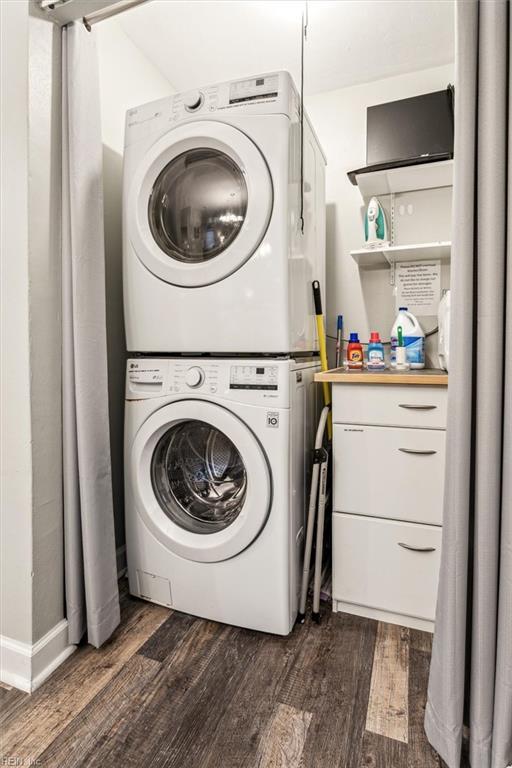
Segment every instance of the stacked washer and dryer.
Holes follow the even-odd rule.
[[[174,609],[214,620],[280,634],[290,632],[297,613],[305,519],[305,502],[318,407],[313,375],[320,368],[311,284],[316,279],[325,284],[325,225],[324,156],[306,115],[301,129],[299,96],[288,73],[279,72],[208,87],[141,106],[128,112],[125,133],[123,227],[125,325],[130,358],[127,365],[125,433],[126,514],[128,573],[131,593]]]

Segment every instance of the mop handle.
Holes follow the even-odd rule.
[[[321,294],[319,281],[315,280],[312,284],[318,337],[319,341],[319,347],[321,364],[321,368],[324,372],[328,370],[328,366],[324,320],[322,308]],[[328,382],[323,382],[323,393],[324,405],[330,406],[331,402],[330,388]],[[332,417],[329,413],[328,426],[328,436],[330,440],[332,436]]]
[[[321,297],[319,281],[315,280],[312,284],[316,318],[317,324],[321,365],[323,371],[328,371],[328,366],[325,331]],[[330,397],[328,394],[325,403],[326,405],[330,403]]]

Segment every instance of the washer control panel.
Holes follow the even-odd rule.
[[[276,391],[278,388],[278,368],[274,365],[231,365],[229,389],[256,390],[272,390]]]
[[[126,395],[128,399],[151,397],[160,397],[164,395],[198,395],[203,396],[214,395],[242,402],[259,402],[264,400],[285,397],[287,392],[288,372],[273,361],[259,360],[250,361],[224,360],[213,360],[206,358],[182,358],[164,359],[132,358],[127,361]]]
[[[206,360],[199,363],[197,361],[184,359],[182,360],[174,360],[169,364],[168,387],[169,391],[178,393],[180,392],[197,391],[214,394],[218,391],[219,385],[219,365]]]
[[[185,382],[187,386],[191,388],[195,388],[200,387],[203,382],[204,382],[205,376],[204,370],[198,366],[191,366],[187,371],[185,375]]]
[[[143,360],[128,360],[128,381],[130,385],[150,386],[158,386],[163,387],[165,376],[165,366],[154,360],[147,362]]]

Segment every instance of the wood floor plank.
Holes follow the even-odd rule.
[[[322,697],[323,680],[321,675],[316,674],[318,668],[325,651],[326,638],[330,636],[332,617],[330,611],[319,626],[310,623],[297,627],[295,631],[303,634],[304,641],[299,647],[295,658],[278,694],[278,701],[300,710],[308,707],[308,711],[314,711],[316,700]]]
[[[409,745],[408,768],[439,768],[442,764],[438,755],[428,743],[424,729],[424,722],[430,660],[430,653],[417,649],[423,645],[424,638],[413,637],[414,646],[410,646],[409,667]]]
[[[432,633],[414,629],[410,629],[410,639],[409,644],[410,648],[427,653],[430,655],[432,651],[432,645],[433,637]]]
[[[167,619],[147,641],[142,646],[137,652],[149,658],[158,661],[164,661],[179,645],[187,633],[198,619],[190,615],[172,611]]]
[[[0,687],[0,722],[5,722],[11,712],[23,699],[28,697],[28,694],[9,686],[4,686]]]
[[[299,710],[284,704],[278,704],[276,710],[265,735],[260,744],[261,753],[257,763],[258,768],[300,768],[303,750],[312,714],[303,710]]]
[[[100,650],[87,646],[71,656],[31,697],[27,697],[17,709],[16,716],[3,726],[2,738],[4,755],[17,755],[27,761],[36,759],[114,676],[145,641],[163,622],[168,617],[168,610],[142,601],[131,601],[130,613],[109,641]]]
[[[254,768],[259,755],[259,744],[274,713],[279,692],[297,656],[299,649],[307,636],[308,632],[296,627],[288,637],[266,635],[253,659],[250,672],[239,685],[220,722],[211,743],[209,752],[201,768],[219,768],[219,756],[222,756],[222,768]]]
[[[408,742],[408,685],[409,663],[409,629],[391,624],[379,622],[374,653],[372,675],[366,722],[366,730],[404,743]]]
[[[319,627],[312,626],[305,644],[302,658],[298,658],[296,664],[302,671],[295,675],[294,690],[294,700],[301,703],[300,708],[313,713],[303,753],[303,768],[352,768],[352,755],[354,740],[357,745],[365,724],[375,641],[376,623],[354,615],[330,613]],[[311,643],[314,647],[312,655],[307,654]],[[292,698],[289,692],[285,702],[292,703]],[[298,696],[300,688],[303,694]]]
[[[159,662],[135,653],[115,676],[100,692],[67,726],[40,756],[40,764],[47,766],[65,766],[69,768],[88,764],[91,756],[99,744],[110,738],[120,721],[130,719],[136,715],[137,693],[155,678],[161,666]]]
[[[161,742],[153,764],[162,768],[196,768],[203,765],[210,751],[213,738],[232,699],[239,687],[246,685],[246,678],[252,678],[252,664],[265,637],[263,634],[237,628],[232,628],[224,637],[208,668],[181,709],[181,719],[172,738],[168,738]]]
[[[172,739],[183,717],[188,702],[208,667],[215,652],[229,628],[207,621],[194,622],[181,641],[161,664],[161,668],[149,686],[143,689],[137,697],[136,712],[132,718],[121,720],[112,736],[98,747],[85,765],[89,768],[117,768],[121,765],[125,768],[146,765],[155,766],[161,764],[157,759],[158,748]]]
[[[408,746],[406,743],[385,737],[381,735],[366,731],[362,734],[359,752],[357,758],[346,768],[408,768]]]

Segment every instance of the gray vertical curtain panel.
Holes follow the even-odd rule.
[[[63,28],[63,111],[62,258],[64,509],[66,603],[70,643],[78,643],[86,632],[88,641],[97,647],[105,642],[119,623],[120,617],[116,567],[109,434],[107,368],[101,126],[100,117],[98,72],[94,38],[80,23]]]
[[[456,7],[455,168],[453,220],[451,362],[449,385],[449,414],[442,561],[425,726],[430,741],[451,768],[460,766],[464,724],[469,726],[469,760],[472,768],[505,768],[512,763],[512,167],[511,30],[510,5],[504,0],[461,0]]]

